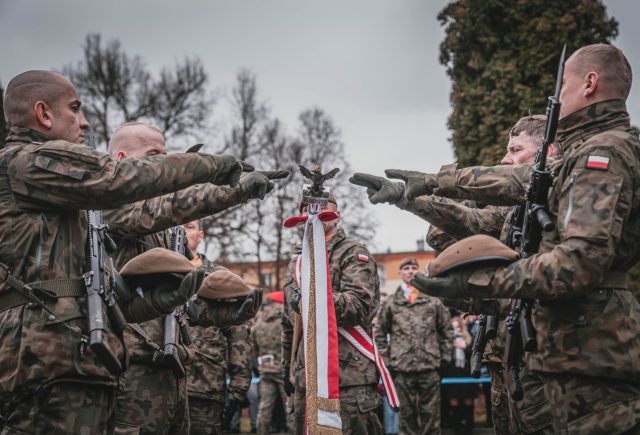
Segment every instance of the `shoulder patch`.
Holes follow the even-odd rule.
[[[369,261],[369,257],[367,255],[361,254],[357,254],[357,258],[360,262],[361,261],[368,263]]]
[[[608,170],[609,163],[610,159],[609,157],[600,156],[596,155],[589,155],[587,160],[586,167],[589,169]]]

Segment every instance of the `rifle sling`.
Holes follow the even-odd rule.
[[[1,274],[0,280],[5,282],[9,286],[9,290],[0,294],[0,313],[12,308],[33,302],[23,294],[39,289],[47,290],[54,298],[69,297],[78,297],[86,295],[86,287],[83,279],[63,279],[33,282],[26,284],[9,274]]]

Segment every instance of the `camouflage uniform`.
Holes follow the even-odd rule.
[[[233,393],[239,400],[243,400],[251,382],[251,344],[249,340],[250,326],[248,324],[223,328],[196,326],[191,327],[193,342],[191,347],[195,352],[193,362],[187,369],[187,385],[189,401],[190,429],[190,434],[222,434],[222,417],[227,390]],[[203,255],[199,254],[202,261],[201,267],[209,273],[218,270],[225,270],[220,266],[216,266]],[[231,379],[227,389],[227,373]]]
[[[337,325],[341,327],[361,325],[369,334],[372,334],[372,319],[380,301],[379,280],[375,261],[364,246],[348,238],[342,229],[338,229],[328,242],[327,248]],[[382,427],[377,415],[377,409],[383,402],[376,391],[378,376],[375,364],[366,358],[343,338],[339,335],[340,403],[343,433],[348,434],[382,434]],[[283,364],[288,367],[291,360],[294,317],[290,305],[292,290],[296,287],[294,273],[296,254],[291,258],[284,287],[285,299],[282,324],[283,328]],[[305,377],[303,344],[302,339],[296,352],[294,366],[290,368],[295,377],[294,411],[295,415],[295,434],[303,434],[305,407]],[[368,261],[358,259],[359,254],[366,257]]]
[[[186,378],[177,379],[171,370],[153,362],[154,356],[162,346],[164,339],[164,318],[157,318],[150,321],[128,326],[124,333],[124,340],[130,355],[131,365],[121,379],[121,387],[117,394],[116,415],[116,426],[119,431],[125,433],[189,433],[189,412]],[[154,247],[170,248],[171,232],[168,228],[212,214],[246,200],[246,196],[240,195],[240,189],[205,184],[190,187],[171,194],[129,204],[119,208],[105,211],[104,218],[118,247],[114,257],[115,266],[119,269],[132,258]],[[193,348],[180,343],[177,347],[180,359],[185,369],[193,362],[195,352]],[[197,299],[196,304],[204,324],[207,304]]]
[[[257,419],[257,434],[269,434],[274,407],[279,396],[285,405],[286,399],[282,377],[282,346],[281,342],[282,330],[281,322],[283,307],[281,303],[272,301],[263,305],[251,330],[251,339],[254,359],[258,360],[258,370],[260,377],[259,391],[260,401]]]
[[[548,403],[544,396],[542,379],[538,375],[525,368],[521,372],[520,377],[526,396],[520,401],[509,400],[502,362],[504,350],[504,341],[507,333],[504,322],[499,322],[497,337],[489,342],[488,357],[486,364],[491,380],[492,413],[495,432],[498,434],[519,433],[540,435],[553,433],[552,418]],[[506,241],[510,227],[510,217],[516,208],[491,206],[476,210],[466,205],[473,205],[472,201],[466,201],[462,204],[451,201],[448,206],[444,203],[439,206],[436,223],[446,228],[446,233],[435,227],[429,230],[428,241],[430,246],[437,245],[440,251],[457,240],[468,236],[467,224],[472,229],[479,229],[483,234],[493,235],[497,234],[502,241]],[[509,301],[503,300],[499,303],[471,301],[465,311],[496,316],[500,319],[505,317],[509,309]],[[432,217],[433,213],[422,212],[422,216],[426,218]],[[481,228],[475,223],[479,221],[487,223]],[[476,219],[479,214],[483,219]]]
[[[25,282],[56,281],[67,290],[74,290],[73,296],[60,297],[56,303],[49,303],[57,318],[50,317],[42,308],[33,304],[19,304],[0,312],[0,400],[7,430],[19,433],[85,432],[102,433],[112,430],[111,418],[114,407],[114,390],[119,378],[110,374],[90,349],[86,350],[85,359],[81,358],[79,348],[80,336],[64,326],[67,325],[87,334],[86,305],[81,279],[83,273],[87,227],[85,208],[117,207],[129,202],[156,196],[212,179],[222,167],[220,156],[181,154],[115,161],[107,155],[81,145],[60,141],[50,141],[42,135],[28,129],[12,128],[5,147],[0,153],[0,175],[5,179],[0,185],[0,261],[8,266],[15,276]],[[124,359],[124,345],[114,333],[106,332],[105,339],[118,358]],[[7,299],[14,297],[16,293],[4,284],[0,288],[0,301],[7,308]]]
[[[452,352],[453,334],[449,312],[439,299],[421,294],[411,303],[404,294],[404,290],[401,285],[395,293],[387,298],[380,309],[375,326],[375,340],[383,358],[393,372],[400,403],[400,432],[408,434],[440,434],[440,376],[438,371],[442,364],[450,361]]]
[[[553,231],[544,234],[538,254],[492,271],[474,273],[469,282],[486,289],[479,297],[525,297],[541,299],[533,308],[532,319],[537,333],[538,351],[527,355],[527,366],[542,377],[554,417],[555,431],[562,433],[617,433],[627,430],[637,430],[640,423],[640,312],[640,306],[629,290],[622,290],[624,275],[640,258],[640,176],[638,164],[640,149],[637,134],[632,130],[624,101],[610,100],[592,104],[560,120],[556,143],[564,153],[564,163],[553,169],[555,180],[549,195],[549,209],[556,225]],[[456,183],[470,175],[476,196],[489,196],[493,193],[503,200],[517,190],[521,180],[502,176],[504,168],[496,167],[458,171],[446,170],[440,178],[454,197],[467,196],[469,188],[457,189]],[[601,169],[589,167],[594,155],[607,163]]]

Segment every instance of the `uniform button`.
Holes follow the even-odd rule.
[[[48,314],[48,320],[51,321],[55,320],[56,319],[54,315],[50,314],[49,316]]]
[[[583,322],[585,320],[585,316],[583,315],[579,315],[578,317],[578,321]]]

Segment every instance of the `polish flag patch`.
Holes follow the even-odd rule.
[[[357,254],[357,258],[360,262],[361,261],[368,263],[369,261],[369,257],[365,255],[361,254]]]
[[[610,161],[609,157],[600,156],[594,155],[589,155],[586,164],[586,168],[591,169],[608,170],[609,162]]]

